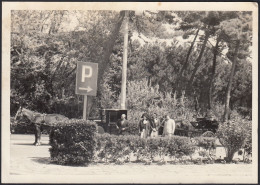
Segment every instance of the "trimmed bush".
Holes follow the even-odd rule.
[[[178,136],[174,136],[172,141],[172,138],[170,141],[170,145],[171,149],[175,149],[170,153],[173,157],[172,152],[175,153],[175,157],[179,158],[183,156],[188,156],[192,155],[195,151],[196,146],[191,142],[190,138]]]
[[[215,149],[216,149],[216,139],[218,138],[214,137],[195,137],[197,138],[192,138],[193,142],[197,145],[196,146],[204,149],[203,151],[199,151],[199,155],[203,157],[207,157],[207,160],[210,162],[214,161],[216,156],[215,155],[215,154],[211,152]]]
[[[96,143],[94,138],[96,133],[97,126],[95,122],[89,121],[72,119],[62,122],[57,123],[53,126],[49,136],[51,148],[49,149],[52,161],[62,165],[82,165],[86,163],[90,163],[93,159],[95,147]]]
[[[202,148],[206,150],[216,149],[216,138],[214,137],[197,137],[192,139],[195,141],[196,145],[197,146]]]
[[[125,161],[123,162],[129,161],[133,161],[132,156],[136,157],[135,161],[144,161],[146,160],[153,161],[155,157],[159,157],[162,160],[164,160],[164,157],[167,156],[178,158],[184,156],[184,155],[189,156],[195,152],[195,148],[196,146],[192,143],[190,139],[186,137],[175,136],[171,138],[161,138],[163,137],[143,139],[137,136],[120,136],[105,134],[102,135],[96,135],[96,160],[106,162],[106,163],[110,162]]]
[[[104,134],[95,134],[96,132],[97,125],[93,122],[81,120],[70,120],[58,123],[54,125],[50,135],[50,143],[51,147],[50,149],[51,159],[58,164],[67,165],[81,165],[92,162],[100,162],[120,164],[127,162],[144,162],[149,165],[152,161],[165,164],[165,157],[171,157],[167,159],[182,160],[186,157],[190,158],[191,155],[194,154],[196,147],[201,147],[207,150],[214,148],[215,144],[215,138],[207,138],[201,137],[195,138],[191,138],[179,136],[174,136],[170,138],[166,137],[148,138],[144,139],[134,135],[111,135],[106,133]]]
[[[232,118],[234,119],[227,122],[220,124],[219,128],[217,132],[217,135],[221,144],[225,147],[226,153],[226,160],[227,162],[231,162],[235,153],[245,146],[245,144],[249,135],[250,135],[251,129],[250,124],[251,126],[251,121],[243,119],[242,119],[238,117],[236,118]]]

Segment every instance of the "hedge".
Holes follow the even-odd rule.
[[[88,163],[92,161],[94,155],[95,145],[96,145],[94,137],[96,132],[97,126],[95,122],[82,120],[71,119],[69,120],[57,123],[53,126],[49,136],[51,148],[49,149],[52,161],[62,165],[82,165]]]
[[[207,150],[211,149],[215,147],[215,138],[204,138],[206,137],[191,138],[179,136],[174,136],[170,138],[165,137],[151,138],[144,139],[134,135],[121,136],[105,134],[96,134],[96,126],[95,122],[79,120],[71,120],[66,122],[56,124],[53,128],[50,134],[50,144],[51,146],[50,151],[52,160],[58,164],[67,165],[83,165],[92,162],[119,163],[130,162],[148,162],[146,161],[154,162],[165,161],[167,156],[168,160],[175,159],[181,160],[186,157],[190,158],[191,155],[194,154],[196,148],[201,147]]]
[[[216,137],[194,137],[196,138],[192,138],[192,142],[193,140],[196,144],[196,146],[203,148],[206,150],[216,149]]]
[[[133,161],[135,156],[135,161],[144,161],[148,160],[153,162],[156,156],[160,160],[164,160],[166,156],[177,158],[180,158],[185,155],[190,156],[195,152],[196,144],[192,143],[190,139],[186,137],[175,136],[171,138],[163,138],[163,137],[143,139],[137,136],[118,136],[106,134],[101,135],[96,135],[95,161],[100,162],[116,162],[120,161],[122,162]]]

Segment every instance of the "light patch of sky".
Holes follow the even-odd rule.
[[[140,44],[142,46],[146,44],[151,44],[158,43],[160,44],[165,43],[167,47],[168,46],[171,46],[173,41],[173,39],[160,39],[156,37],[149,37],[149,38],[142,34],[143,33],[139,34],[135,31],[134,33],[133,31],[133,36],[131,37],[132,41],[137,40]]]
[[[175,40],[178,41],[177,45],[181,45],[183,46],[188,43],[192,42],[193,38],[191,37],[190,37],[187,39],[183,39],[181,35],[179,36],[175,36],[172,38],[166,39],[162,39],[155,37],[146,37],[146,36],[142,34],[138,34],[137,32],[134,32],[132,38],[131,38],[133,41],[136,40],[141,44],[141,46],[145,45],[146,43],[150,43],[150,44],[154,43],[158,43],[160,44],[165,43],[167,47],[168,46],[171,46]],[[169,29],[173,27],[169,26],[167,31],[169,31],[171,33],[175,33],[174,29]]]
[[[71,14],[71,12],[68,16],[68,22],[63,22],[61,26],[63,31],[67,32],[74,31],[77,26],[79,25],[79,20],[78,22],[77,15],[75,14]]]

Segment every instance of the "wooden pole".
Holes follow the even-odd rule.
[[[127,55],[128,39],[128,11],[125,11],[125,25],[124,36],[124,40],[123,57],[123,61],[122,76],[121,93],[121,109],[126,109],[126,84],[127,68]]]
[[[83,120],[87,120],[87,113],[86,115],[87,107],[87,95],[84,95],[84,99],[83,110]]]

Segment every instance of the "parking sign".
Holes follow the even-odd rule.
[[[77,64],[76,83],[76,94],[92,96],[96,96],[97,88],[98,69],[98,65],[97,63],[85,62],[78,62]]]

